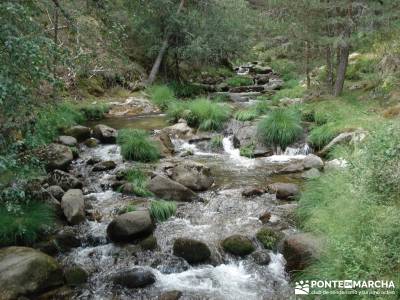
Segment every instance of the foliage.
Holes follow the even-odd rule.
[[[105,113],[109,112],[110,108],[110,105],[105,103],[92,103],[94,104],[85,105],[80,108],[80,110],[83,114],[87,120],[99,120],[103,118]]]
[[[360,80],[364,78],[368,75],[375,72],[376,70],[376,60],[372,59],[367,56],[362,56],[357,58],[356,57],[355,61],[350,61],[346,74],[346,79],[351,80]]]
[[[151,201],[149,210],[151,215],[153,219],[158,221],[159,222],[163,222],[167,220],[176,214],[176,203],[174,202],[162,200],[154,200],[152,201]]]
[[[51,228],[53,225],[53,212],[46,204],[35,202],[27,202],[29,203],[6,205],[0,205],[0,245],[4,246],[9,245],[24,244],[22,245],[30,244],[36,241],[41,233],[45,230]]]
[[[254,109],[252,108],[248,108],[250,109],[243,109],[238,111],[234,114],[234,118],[239,121],[250,121],[255,119],[259,116],[258,112]]]
[[[121,208],[118,212],[118,214],[123,214],[136,211],[137,209],[135,204],[129,204]]]
[[[146,175],[140,170],[135,168],[132,168],[127,171],[124,177],[128,182],[132,185],[134,193],[138,196],[145,197],[152,196],[152,194],[148,189],[148,179]]]
[[[288,81],[295,79],[297,76],[297,68],[296,64],[292,61],[288,59],[275,59],[277,60],[273,60],[270,64],[273,69],[274,70],[280,74],[283,80]]]
[[[276,232],[273,230],[269,228],[262,228],[257,232],[256,236],[258,240],[266,249],[274,249],[280,238],[280,235]]]
[[[229,120],[230,114],[230,108],[225,105],[219,103],[215,103],[207,99],[203,98],[199,98],[194,100],[185,102],[183,101],[175,102],[172,104],[167,112],[167,114],[170,120],[177,120],[181,118],[185,119],[190,127],[196,127],[202,130],[217,130],[221,129],[225,121]]]
[[[244,146],[240,148],[240,155],[249,158],[254,158],[254,154],[255,146],[253,144],[249,144],[251,145]]]
[[[271,144],[275,146],[279,146],[284,149],[289,145],[294,142],[299,138],[303,131],[300,122],[300,116],[298,112],[294,110],[290,109],[276,109],[269,113],[264,119],[259,122],[258,127],[258,135],[261,141],[267,145]]]
[[[176,97],[181,98],[190,98],[198,96],[203,93],[204,93],[204,89],[200,86],[187,82],[173,81],[168,84],[168,85],[172,90],[173,92]]]
[[[219,150],[223,149],[223,141],[224,137],[221,135],[217,135],[212,137],[210,142],[211,148],[211,149],[215,150]]]
[[[229,86],[233,87],[248,86],[253,85],[253,82],[252,78],[244,76],[236,75],[236,76],[229,78],[225,81]]]
[[[291,98],[291,99],[295,98],[299,98],[303,97],[306,90],[306,88],[300,85],[298,81],[296,80],[290,80],[289,82],[285,83],[284,88],[281,90],[277,91],[275,95],[272,98],[272,100],[279,100],[283,98]]]
[[[157,147],[155,142],[151,141],[148,135],[145,131],[136,129],[123,129],[118,132],[117,142],[121,147],[121,153],[124,159],[137,161],[144,162],[152,162],[158,160],[160,156],[160,152]]]
[[[173,90],[167,86],[165,85],[157,85],[149,88],[148,89],[149,95],[150,93],[150,98],[154,104],[158,106],[163,111],[167,110],[170,104],[176,101],[176,98]]]

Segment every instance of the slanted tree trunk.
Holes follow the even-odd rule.
[[[340,96],[343,91],[343,90],[348,63],[349,56],[350,52],[350,46],[346,41],[346,44],[340,47],[340,52],[338,65],[337,70],[336,80],[334,90],[334,96]]]
[[[326,55],[327,73],[327,79],[326,83],[328,91],[328,92],[332,94],[333,92],[334,79],[333,76],[333,67],[332,54],[332,50],[330,46],[327,46],[326,49]]]
[[[148,78],[146,85],[152,85],[155,80],[159,71],[161,63],[168,47],[169,47],[169,41],[171,34],[167,32],[162,44],[159,52],[154,63]],[[179,15],[184,6],[185,2],[185,0],[181,0],[180,4],[177,10],[176,14]]]

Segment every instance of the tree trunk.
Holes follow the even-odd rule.
[[[306,42],[306,69],[305,67],[306,71],[307,89],[310,89],[311,85],[310,70],[310,44],[307,40]]]
[[[338,63],[336,79],[334,90],[334,96],[340,96],[343,91],[344,84],[345,80],[346,70],[347,70],[348,62],[350,51],[350,47],[348,43],[347,43],[341,47],[340,48],[339,62]]]
[[[146,85],[150,85],[153,84],[156,78],[160,68],[160,66],[166,51],[169,45],[170,33],[167,32],[162,44],[162,45],[158,54],[148,78]],[[181,0],[180,4],[177,10],[176,14],[179,15],[184,6],[185,2],[185,0]]]
[[[327,45],[326,50],[326,55],[327,73],[327,79],[326,83],[328,91],[331,95],[333,92],[333,86],[334,82],[333,73],[332,51],[331,47]]]

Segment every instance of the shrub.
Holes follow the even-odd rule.
[[[46,204],[34,202],[23,204],[5,204],[0,206],[0,245],[7,246],[5,245],[30,244],[36,241],[40,234],[47,229],[51,228],[53,225],[54,217],[53,212]]]
[[[288,81],[292,79],[296,78],[297,68],[295,62],[291,61],[287,59],[274,59],[270,64],[273,69],[274,70],[280,74],[285,81]]]
[[[248,108],[250,109],[243,109],[238,111],[234,114],[234,118],[239,121],[249,121],[253,120],[259,116],[258,112],[253,108]]]
[[[275,248],[275,247],[278,242],[280,238],[280,235],[276,232],[271,229],[267,228],[263,228],[259,230],[256,235],[257,238],[263,246],[267,249],[271,249]]]
[[[240,148],[240,155],[246,157],[250,158],[254,158],[254,152],[255,148],[254,145],[250,144],[252,145],[245,146]]]
[[[309,135],[309,142],[315,147],[319,149],[323,148],[326,145],[340,133],[340,130],[334,125],[336,124],[328,123],[330,124],[325,124],[320,126],[314,127],[311,131]]]
[[[163,85],[156,85],[158,86],[153,86],[148,89],[152,102],[156,105],[163,111],[167,110],[170,103],[176,101],[176,98],[174,93],[172,89],[167,86]]]
[[[151,200],[150,209],[149,207],[150,214],[154,220],[156,220],[160,222],[163,222],[167,220],[176,214],[176,203],[174,202],[162,200],[153,200],[152,202]]]
[[[107,104],[103,103],[99,103],[97,104],[92,104],[86,105],[80,108],[80,110],[83,114],[87,120],[98,120],[103,118],[105,113],[106,113],[110,110],[110,106]]]
[[[211,149],[215,150],[219,150],[223,149],[223,141],[224,137],[220,135],[217,135],[212,137],[210,142],[211,148]]]
[[[130,169],[126,172],[125,179],[132,185],[134,193],[138,196],[145,197],[152,196],[152,194],[148,189],[148,179],[146,175],[140,170],[135,168],[131,168],[133,169]]]
[[[300,122],[300,117],[299,113],[293,110],[289,109],[277,109],[272,111],[269,115],[259,122],[258,129],[258,135],[260,139],[263,143],[268,145],[279,146],[284,149],[289,145],[294,142],[299,138],[303,131]]]
[[[188,111],[187,104],[186,102],[179,101],[175,101],[170,103],[167,112],[167,116],[168,122],[173,123],[179,122],[178,121],[179,119],[184,118],[185,120],[185,115],[183,114]]]
[[[226,80],[226,82],[229,86],[233,87],[248,86],[253,85],[253,79],[249,77],[237,75]]]
[[[160,152],[155,142],[151,141],[148,135],[145,131],[136,129],[123,129],[118,132],[118,136],[117,141],[121,148],[121,153],[124,159],[137,161],[144,162],[152,162],[158,160],[160,156]]]
[[[186,82],[173,81],[167,85],[173,90],[175,96],[179,98],[190,98],[198,96],[203,93],[204,93],[204,89],[201,86]]]
[[[268,102],[264,100],[261,100],[257,102],[254,107],[259,116],[260,115],[267,113],[269,110],[270,112],[270,106]]]

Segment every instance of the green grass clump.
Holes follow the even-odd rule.
[[[173,91],[175,96],[179,98],[192,98],[198,96],[203,93],[204,93],[204,89],[201,86],[193,84],[189,82],[184,82],[174,81],[168,84],[168,85],[172,90]]]
[[[257,232],[256,236],[259,242],[267,249],[274,249],[276,246],[280,238],[280,235],[275,231],[271,229],[267,228],[262,228]]]
[[[229,119],[231,111],[229,107],[225,105],[211,102],[210,100],[203,98],[199,98],[188,103],[188,109],[190,113],[188,117],[186,117],[189,125],[190,126],[199,128],[201,130],[208,131],[217,130],[221,129],[224,123]]]
[[[37,240],[41,233],[47,230],[53,226],[54,218],[53,211],[46,204],[35,202],[28,202],[30,203],[20,204],[2,203],[0,207],[0,246],[15,245],[19,245],[21,244],[26,245],[31,244]]]
[[[276,109],[267,115],[264,119],[259,122],[258,127],[258,135],[261,141],[262,142],[267,145],[280,146],[283,150],[289,145],[297,140],[301,135],[303,131],[300,120],[300,115],[297,111],[290,109]]]
[[[244,146],[240,148],[240,155],[249,158],[254,158],[254,154],[255,146],[251,144],[250,145]]]
[[[166,111],[171,103],[177,100],[173,90],[167,86],[165,85],[157,85],[149,88],[148,91],[149,92],[151,101],[156,105],[163,111]]]
[[[239,121],[250,121],[255,119],[259,116],[258,112],[254,109],[252,108],[248,108],[250,109],[243,109],[238,111],[234,114],[234,118]]]
[[[121,153],[124,159],[143,162],[152,162],[157,161],[160,157],[160,152],[155,142],[151,141],[148,134],[145,131],[136,129],[123,129],[118,132],[117,142],[121,147]]]
[[[400,127],[400,123],[384,123],[381,128],[372,130],[365,143],[347,153],[346,158],[349,162],[349,167],[342,170],[325,172],[324,175],[307,183],[299,201],[298,220],[304,230],[324,237],[325,242],[323,251],[324,255],[300,275],[304,279],[314,278],[316,274],[325,278],[375,278],[393,280],[397,287],[400,283],[400,277],[398,271],[400,267],[400,253],[397,248],[400,241],[400,221],[398,217],[400,213],[400,193],[398,181],[400,161],[399,148],[400,138],[398,134]],[[396,296],[388,296],[387,299],[396,299]],[[370,299],[366,296],[360,299]]]
[[[233,87],[248,86],[253,85],[253,79],[249,77],[237,75],[237,76],[232,77],[227,79],[226,82],[229,86]]]
[[[63,103],[58,105],[52,106],[51,105],[39,111],[36,118],[35,124],[30,132],[26,133],[26,142],[30,147],[35,147],[49,143],[53,141],[55,137],[59,135],[62,129],[70,127],[77,124],[85,121],[85,117],[76,107],[71,104],[67,103]]]
[[[162,200],[152,200],[149,209],[150,214],[154,220],[156,220],[160,222],[163,222],[167,220],[171,217],[175,215],[177,207],[175,202],[168,201]]]
[[[215,150],[219,150],[223,149],[223,138],[225,138],[221,135],[217,135],[212,137],[210,142],[211,148],[211,149]]]
[[[119,215],[135,211],[137,210],[136,205],[133,204],[129,204],[121,208],[118,212]]]
[[[285,81],[289,81],[296,78],[297,76],[297,68],[298,68],[295,62],[287,59],[274,59],[270,64],[273,70],[279,73]]]
[[[293,80],[293,79],[285,83],[284,87],[280,90],[276,92],[276,93],[272,98],[273,101],[277,101],[283,98],[291,98],[291,99],[295,98],[299,98],[303,97],[306,90],[306,88],[300,85],[299,81],[297,80]]]
[[[86,105],[81,107],[80,110],[83,114],[87,120],[99,120],[103,118],[104,118],[104,114],[108,112],[110,110],[110,106],[108,104],[102,103],[98,103],[96,104],[92,104]]]
[[[134,193],[138,196],[142,197],[146,197],[154,195],[148,190],[148,178],[141,170],[134,168],[132,168],[127,171],[125,175],[125,179],[132,185]]]

